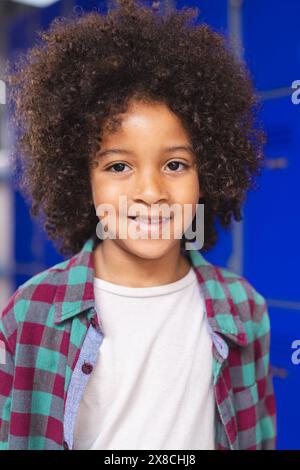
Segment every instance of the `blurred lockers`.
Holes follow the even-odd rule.
[[[188,6],[199,6],[202,12],[200,20],[208,23],[234,41],[236,53],[242,55],[246,60],[263,103],[261,116],[268,134],[268,142],[266,148],[266,166],[259,181],[260,189],[250,193],[244,208],[243,222],[234,224],[229,233],[220,232],[220,244],[206,255],[207,259],[219,265],[225,266],[246,277],[267,300],[271,321],[271,360],[278,411],[278,449],[300,449],[300,437],[297,426],[300,418],[300,409],[297,398],[300,387],[300,366],[294,365],[291,360],[293,340],[300,339],[300,305],[299,272],[300,256],[298,247],[300,186],[299,141],[300,107],[291,102],[291,83],[300,77],[300,2],[296,0],[227,0],[166,0],[161,2],[161,9]],[[29,216],[29,210],[22,197],[18,192],[11,191],[7,171],[1,171],[5,157],[5,147],[0,156],[0,202],[0,244],[0,274],[1,300],[3,305],[12,291],[32,275],[62,260],[37,224],[33,224]],[[88,10],[97,9],[102,12],[113,6],[113,1],[76,0],[56,1],[50,7],[32,9],[5,24],[6,54],[10,59],[33,43],[35,36],[35,30],[46,27],[55,16],[69,14],[74,8]],[[2,147],[8,146],[13,137],[2,139]],[[149,6],[152,1],[144,1]]]

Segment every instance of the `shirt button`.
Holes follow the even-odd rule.
[[[68,444],[64,439],[63,444],[64,451],[65,450],[69,450],[69,448]]]
[[[90,322],[93,327],[96,328],[97,324],[96,326],[96,321],[94,317],[90,319],[92,320]]]
[[[91,373],[93,369],[93,365],[87,362],[83,362],[85,363],[82,366],[82,372],[86,374],[90,374]]]

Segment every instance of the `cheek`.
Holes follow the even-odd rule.
[[[176,194],[176,202],[183,204],[190,204],[194,205],[199,202],[200,192],[198,176],[194,175],[179,184],[178,183],[174,189],[174,193]]]
[[[182,181],[174,187],[174,196],[173,201],[180,205],[181,207],[178,214],[178,218],[176,218],[176,233],[181,231],[185,231],[189,226],[196,215],[197,205],[199,203],[200,193],[198,176],[196,174],[190,176],[183,181]]]
[[[96,175],[92,175],[90,181],[94,204],[96,207],[102,204],[111,204],[114,208],[116,212],[118,212],[120,196],[126,195],[126,189],[117,182],[107,178]]]
[[[199,198],[201,197],[198,174],[195,174],[193,178],[189,187],[189,196],[192,202],[192,204],[196,205],[199,202]]]

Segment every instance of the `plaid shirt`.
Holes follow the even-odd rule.
[[[60,450],[73,448],[73,435],[76,416],[85,386],[95,365],[98,353],[104,336],[102,326],[96,312],[93,286],[94,270],[92,254],[94,239],[90,238],[76,255],[36,275],[20,286],[12,296],[0,319],[0,340],[5,350],[5,358],[0,365],[0,449]],[[206,318],[212,338],[213,382],[216,409],[215,448],[219,450],[255,450],[276,448],[276,407],[269,358],[270,336],[270,323],[265,300],[243,277],[208,262],[199,251],[192,250],[187,252],[199,281],[199,289],[205,301]]]

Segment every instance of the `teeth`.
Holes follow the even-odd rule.
[[[152,218],[152,219],[136,217],[134,220],[147,224],[154,223],[159,223],[161,221],[165,221],[170,219],[168,217],[160,218]]]

